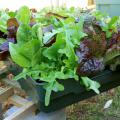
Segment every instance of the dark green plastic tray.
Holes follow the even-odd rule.
[[[62,80],[58,81],[60,82],[65,86],[65,90],[62,92],[56,92],[58,93],[52,92],[50,103],[50,105],[46,107],[44,104],[45,96],[45,91],[42,86],[43,86],[43,83],[37,83],[30,79],[24,80],[20,79],[19,82],[22,87],[28,94],[29,95],[35,100],[36,100],[41,111],[46,112],[52,112],[63,108],[72,104],[86,99],[96,95],[95,92],[91,91],[87,91],[84,87],[79,84],[81,83],[74,81],[76,80],[71,79],[67,80]],[[101,93],[108,90],[118,86],[120,85],[120,70],[114,72],[107,70],[92,78],[92,80],[98,81],[101,85],[100,91]]]

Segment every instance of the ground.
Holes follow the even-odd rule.
[[[119,87],[117,88],[116,88],[108,92],[106,92],[98,96],[94,97],[92,97],[92,98],[82,102],[80,102],[71,106],[67,108],[67,120],[120,120],[120,87]],[[113,103],[112,104],[108,109],[104,110],[103,108],[105,104],[108,100],[111,100],[109,99],[113,99]]]

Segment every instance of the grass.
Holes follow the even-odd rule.
[[[67,108],[67,120],[120,120],[120,87],[116,88],[110,91],[104,93],[95,97],[93,97],[89,99],[78,103],[70,106],[70,107]],[[112,99],[113,101],[112,105],[107,109],[105,111],[103,108],[105,104],[108,100],[109,100]]]

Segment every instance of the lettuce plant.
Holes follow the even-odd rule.
[[[80,15],[79,22],[76,23],[76,19],[73,17],[69,17],[65,19],[59,18],[59,20],[54,16],[53,15],[54,20],[56,19],[58,23],[56,27],[56,23],[52,22],[53,27],[55,28],[53,30],[45,33],[43,33],[42,24],[40,23],[39,22],[32,26],[29,26],[30,18],[30,13],[28,9],[24,7],[22,7],[18,12],[17,18],[20,24],[19,25],[16,38],[17,38],[17,44],[9,43],[9,48],[11,56],[14,62],[24,69],[23,70],[19,75],[15,77],[15,81],[21,78],[27,78],[27,76],[31,77],[33,80],[37,80],[45,82],[43,88],[46,89],[45,101],[45,105],[48,106],[50,101],[50,97],[53,90],[55,92],[59,91],[63,91],[64,90],[64,86],[58,82],[60,81],[58,80],[69,80],[69,78],[73,78],[77,81],[79,80],[89,89],[93,89],[96,93],[100,93],[99,92],[98,88],[100,87],[99,83],[93,81],[87,77],[85,77],[79,78],[81,77],[77,74],[78,60],[78,56],[76,55],[76,51],[75,49],[79,46],[81,41],[87,34],[84,33],[83,29],[84,21],[84,17]],[[22,17],[25,15],[27,17]],[[52,43],[48,45],[48,43]]]

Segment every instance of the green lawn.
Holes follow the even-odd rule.
[[[85,101],[80,102],[77,104],[75,104],[67,108],[67,120],[120,120],[120,87],[117,88],[112,90],[108,92],[102,94],[98,96],[92,98]],[[111,100],[109,99],[113,99],[113,103],[112,104],[108,109],[104,110],[103,108],[105,104],[108,100]]]

